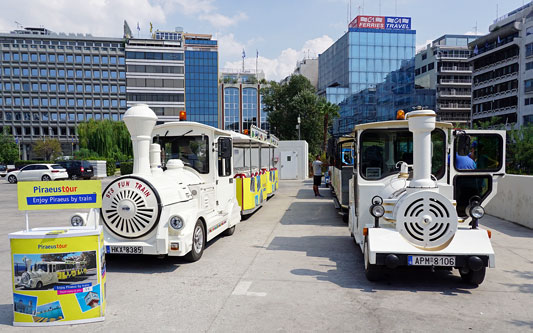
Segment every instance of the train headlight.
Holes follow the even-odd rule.
[[[75,227],[85,226],[85,220],[81,215],[77,214],[76,214],[71,217],[71,225]]]
[[[174,215],[169,220],[169,224],[172,228],[176,230],[180,230],[182,229],[184,225],[184,221],[183,220],[180,216]]]
[[[370,208],[370,212],[373,217],[378,218],[383,216],[385,212],[385,211],[384,207],[380,204],[376,205],[372,205]]]
[[[479,219],[483,217],[485,213],[483,207],[479,205],[472,205],[469,210],[469,215],[474,218]]]

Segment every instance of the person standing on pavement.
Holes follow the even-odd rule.
[[[323,162],[320,160],[320,156],[318,155],[317,154],[316,159],[312,164],[313,172],[313,190],[315,194],[315,197],[322,197],[322,195],[320,195],[318,187],[321,185],[322,171],[322,166]]]

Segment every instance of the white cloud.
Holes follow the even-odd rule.
[[[245,45],[235,40],[234,33],[219,35],[217,39],[218,39],[219,53],[220,57],[229,58],[240,57],[243,49]]]
[[[224,29],[248,18],[242,11],[231,16],[220,14],[214,4],[214,0],[19,0],[15,6],[11,1],[0,1],[0,11],[3,15],[0,19],[0,31],[6,32],[17,28],[15,21],[20,22],[23,26],[36,27],[42,26],[56,32],[90,33],[96,36],[110,36],[121,37],[123,30],[123,19],[127,20],[134,34],[137,35],[137,22],[139,22],[141,37],[149,37],[149,23],[152,22],[155,29],[159,25],[165,25],[169,17],[176,13],[182,13],[186,15],[195,15],[197,19],[207,22],[217,29]]]
[[[427,45],[432,43],[434,41],[430,39],[429,39],[424,42],[426,43],[418,44],[416,45],[416,49],[415,49],[417,53],[421,51],[423,51],[427,49]]]
[[[1,1],[0,8],[1,16],[10,18],[14,21],[0,20],[0,31],[6,32],[16,28],[15,20],[25,26],[34,27],[43,26],[53,31],[58,32],[90,33],[96,36],[122,36],[123,26],[123,20],[126,19],[135,33],[138,21],[141,29],[141,34],[148,34],[149,22],[164,24],[166,20],[165,8],[160,4],[145,0],[87,0],[83,1],[73,0],[19,0],[16,6],[9,1]]]
[[[288,48],[281,51],[280,55],[271,59],[260,55],[257,60],[257,66],[259,71],[263,70],[267,80],[280,80],[291,74],[294,70],[297,62],[307,57],[316,57],[328,48],[333,43],[333,39],[326,35],[306,41],[299,51],[292,48]],[[250,52],[245,60],[245,68],[249,70],[255,71],[256,61],[255,52]],[[238,69],[242,68],[242,60],[236,61],[226,61],[223,68]],[[219,38],[220,56],[226,58],[232,56],[223,52],[225,51],[224,41]],[[242,54],[242,47],[236,53],[232,52],[233,55]],[[241,44],[235,41],[239,46]]]
[[[219,28],[225,28],[236,24],[240,21],[244,20],[248,18],[246,14],[240,11],[239,13],[231,17],[226,16],[219,13],[209,13],[204,15],[200,15],[198,18],[202,20],[208,21],[212,26]]]

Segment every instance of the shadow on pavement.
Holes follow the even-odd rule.
[[[533,238],[533,230],[510,221],[501,220],[501,219],[490,216],[487,216],[480,220],[480,224],[484,227],[494,230],[509,236],[514,237]]]
[[[13,311],[14,309],[13,304],[0,304],[0,325],[5,325],[12,326],[13,320]]]
[[[280,223],[283,225],[317,225],[341,227],[346,227],[346,223],[342,222],[342,217],[338,214],[331,201],[318,200],[314,202],[305,201],[307,202],[297,201],[292,203],[283,216]]]
[[[528,328],[533,329],[533,321],[528,321],[516,320],[507,321],[515,326],[524,327],[530,327]]]
[[[319,192],[322,196],[323,197],[315,197],[314,192],[312,188],[307,188],[309,189],[300,189],[295,197],[299,199],[309,199],[324,200],[328,200],[332,205],[331,201],[332,197],[331,191],[328,189],[321,188],[320,187]]]
[[[366,292],[376,292],[380,290],[390,290],[414,292],[439,292],[443,295],[454,296],[461,294],[470,294],[469,289],[476,288],[462,282],[461,278],[449,271],[440,270],[433,272],[426,268],[414,269],[398,269],[385,272],[383,281],[371,282],[365,279],[363,257],[359,248],[349,236],[305,236],[303,237],[275,237],[267,248],[272,251],[294,251],[305,252],[307,256],[329,258],[334,264],[326,266],[324,271],[308,269],[293,269],[291,273],[297,275],[311,276],[320,281],[328,281],[341,287],[359,289]]]

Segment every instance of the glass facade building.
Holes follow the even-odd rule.
[[[185,35],[185,85],[187,120],[199,122],[215,127],[219,127],[218,120],[218,52],[217,41],[212,40],[198,35]]]
[[[28,28],[0,34],[0,127],[10,129],[20,145],[22,159],[36,158],[32,152],[31,143],[42,138],[54,138],[59,140],[66,155],[70,155],[77,147],[78,143],[76,128],[77,124],[92,119],[99,120],[104,119],[119,120],[126,109],[126,78],[124,40],[115,38],[102,38],[78,34],[56,34],[44,28]]]
[[[334,126],[334,131],[339,132],[339,128],[352,127],[359,122],[364,122],[387,119],[396,111],[392,109],[414,94],[414,65],[410,65],[415,55],[416,31],[411,29],[410,18],[391,18],[396,19],[407,20],[408,24],[397,26],[387,24],[377,25],[367,25],[359,24],[360,19],[364,18],[381,19],[385,22],[386,17],[379,17],[359,16],[351,23],[347,32],[323,53],[319,55],[319,67],[318,94],[333,103],[341,105],[340,118]],[[379,101],[384,104],[379,110],[372,106]]]

